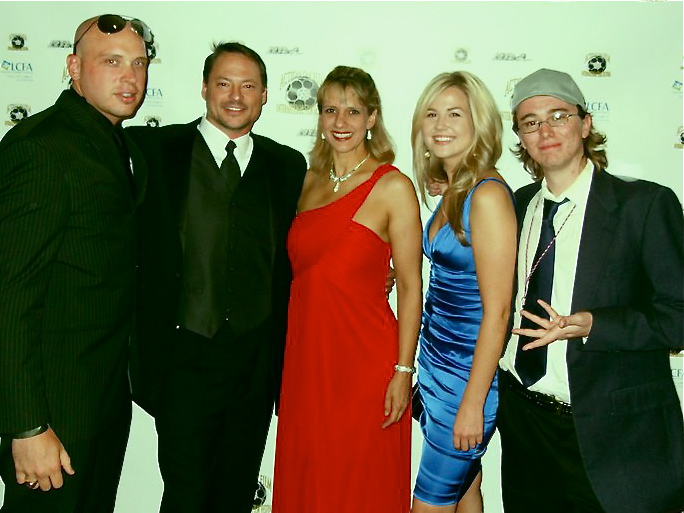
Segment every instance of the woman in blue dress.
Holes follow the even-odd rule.
[[[516,224],[511,190],[494,167],[501,154],[502,122],[495,102],[484,84],[475,76],[466,72],[442,73],[430,82],[419,99],[413,116],[412,137],[414,168],[423,199],[430,184],[444,182],[443,197],[424,229],[423,249],[431,264],[429,285],[426,297],[420,343],[418,384],[423,405],[420,421],[424,439],[421,461],[414,493],[412,513],[440,512],[481,513],[483,506],[480,490],[481,458],[494,431],[498,401],[496,373],[497,365],[507,333],[516,255]]]

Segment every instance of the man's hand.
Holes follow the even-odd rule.
[[[427,176],[426,181],[426,188],[429,195],[433,197],[438,196],[443,196],[443,195],[447,188],[448,184],[447,180],[441,180]]]
[[[393,289],[396,281],[396,275],[395,270],[391,267],[389,267],[389,270],[386,279],[385,286],[385,290],[386,296],[390,297],[389,296]]]
[[[540,326],[540,329],[533,329],[529,328],[525,329],[518,328],[511,330],[515,334],[537,339],[523,346],[522,350],[528,350],[552,343],[557,340],[561,340],[580,337],[588,337],[593,323],[593,315],[589,312],[579,312],[566,316],[560,316],[552,307],[542,300],[538,300],[538,302],[550,316],[550,319],[546,319],[533,314],[524,310],[520,314]]]
[[[12,452],[14,461],[16,481],[21,485],[28,483],[38,483],[34,488],[40,487],[44,492],[54,488],[60,488],[63,484],[62,468],[70,475],[74,474],[68,454],[53,430],[49,428],[46,432],[26,439],[16,439],[12,441]]]

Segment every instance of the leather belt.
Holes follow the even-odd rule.
[[[552,396],[538,392],[531,391],[525,387],[510,373],[503,370],[500,374],[503,384],[520,396],[529,402],[540,408],[557,414],[563,416],[572,416],[572,405],[558,400]]]

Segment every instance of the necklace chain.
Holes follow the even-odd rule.
[[[338,192],[339,189],[342,182],[346,181],[348,179],[366,162],[370,155],[370,152],[349,172],[339,177],[335,174],[334,167],[331,167],[329,174],[329,179],[335,184],[333,190],[334,193]]]
[[[522,304],[524,305],[526,300],[530,280],[542,260],[549,250],[554,244],[568,220],[575,210],[578,204],[574,204],[567,216],[563,221],[557,232],[533,264],[529,271],[525,280],[524,293],[522,300]],[[525,252],[525,269],[528,269],[529,247],[533,222],[531,221],[528,231]],[[542,201],[542,197],[540,197],[535,206],[532,216],[532,220],[533,220]],[[553,223],[553,217],[549,222]]]

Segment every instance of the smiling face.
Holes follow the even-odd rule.
[[[88,31],[79,42],[76,55],[72,54],[67,57],[67,66],[74,90],[115,125],[134,116],[144,97],[146,89],[148,60],[144,43],[140,36],[128,25],[119,32],[111,34],[102,33],[95,27]]]
[[[262,83],[260,69],[256,62],[241,53],[223,53],[218,56],[214,62],[207,81],[202,84],[202,96],[206,103],[206,116],[208,120],[232,139],[236,138],[248,133],[261,115],[262,107],[267,102],[267,91]]]
[[[376,117],[375,112],[369,114],[367,109],[362,103],[357,94],[350,88],[344,89],[338,86],[331,86],[327,90],[323,99],[319,120],[322,132],[325,136],[333,151],[339,153],[348,153],[352,152],[362,154],[367,153],[365,146],[366,131],[374,126]]]
[[[441,160],[445,171],[449,172],[457,168],[472,145],[474,137],[474,127],[471,112],[467,95],[459,87],[449,87],[439,94],[435,98],[428,106],[421,128],[421,132],[424,144],[433,155]]]
[[[528,134],[519,134],[520,142],[527,151],[532,159],[539,164],[545,174],[552,172],[567,172],[576,173],[582,170],[584,156],[583,139],[588,136],[591,128],[591,116],[587,115],[583,120],[576,116],[569,117],[565,125],[555,127],[551,127],[546,123],[542,123],[538,131]],[[547,119],[556,112],[571,114],[577,114],[577,107],[559,99],[549,96],[535,96],[521,102],[516,109],[515,114],[517,123],[535,120],[539,121]]]

